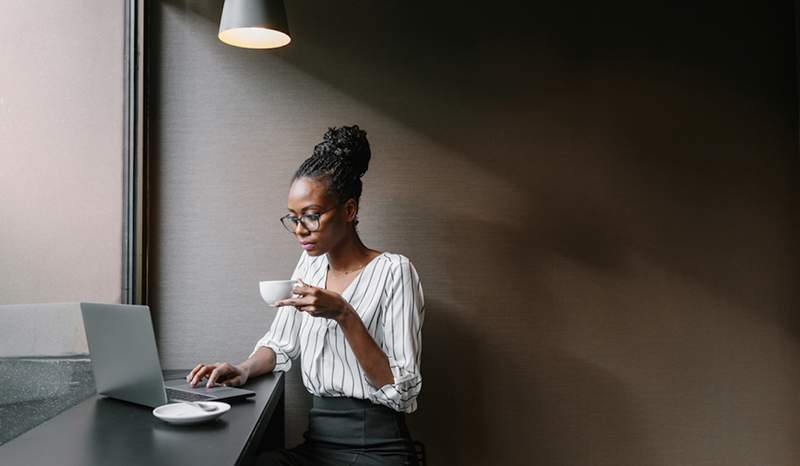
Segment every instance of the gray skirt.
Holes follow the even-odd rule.
[[[291,449],[282,449],[266,453],[259,457],[258,464],[262,466],[275,465],[403,465],[418,466],[414,446],[405,422],[405,415],[384,406],[374,404],[369,401],[351,398],[315,397],[309,415],[309,424],[304,443]]]

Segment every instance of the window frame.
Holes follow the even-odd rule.
[[[145,0],[125,0],[124,34],[123,165],[123,229],[121,302],[127,304],[147,304],[147,247],[146,234],[147,212],[147,163],[145,149],[144,116],[146,103],[144,99],[144,36]]]

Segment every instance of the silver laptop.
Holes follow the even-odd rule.
[[[87,303],[80,304],[98,394],[151,407],[161,406],[169,401],[185,400],[192,401],[237,399],[255,395],[254,391],[222,386],[206,388],[204,383],[194,389],[183,380],[164,383],[148,306]]]

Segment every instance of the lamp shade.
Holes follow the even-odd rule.
[[[282,0],[225,0],[219,30],[218,37],[222,42],[234,46],[255,49],[265,49],[281,47],[286,45],[291,41],[285,7]]]

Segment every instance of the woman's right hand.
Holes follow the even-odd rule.
[[[218,362],[213,364],[207,365],[200,363],[187,375],[186,380],[193,388],[203,379],[208,378],[206,386],[210,388],[217,383],[221,383],[225,385],[234,386],[244,385],[247,381],[249,375],[248,370],[242,367],[232,365],[226,362]]]

